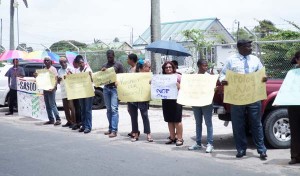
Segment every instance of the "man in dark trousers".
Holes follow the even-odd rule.
[[[253,138],[255,144],[261,160],[266,160],[267,155],[266,152],[267,150],[264,144],[264,138],[263,129],[261,121],[261,100],[253,103],[244,105],[231,105],[231,116],[233,132],[237,151],[236,157],[240,158],[246,155],[247,143],[246,133],[245,128],[245,112],[247,112],[250,122],[251,130]],[[225,65],[220,74],[220,80],[225,86],[231,83],[225,80],[226,71],[229,70],[241,74],[246,74],[250,73],[255,72],[263,68],[263,66],[259,58],[251,54],[252,52],[252,41],[244,40],[238,40],[237,45],[238,53],[235,54],[228,58]],[[267,80],[266,76],[261,80],[264,82],[268,81]]]
[[[8,112],[4,115],[12,115],[13,113],[13,109],[15,105],[17,108],[17,77],[21,77],[21,78],[25,76],[25,73],[23,68],[19,66],[19,60],[16,58],[14,58],[13,61],[13,67],[10,68],[5,75],[6,76],[8,77],[8,85],[10,89],[9,94],[9,112]]]

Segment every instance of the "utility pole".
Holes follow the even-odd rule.
[[[151,0],[151,22],[150,26],[151,30],[151,42],[153,42],[161,39],[161,31],[160,12],[160,0]],[[157,74],[160,72],[161,68],[161,56],[160,54],[156,54],[152,52],[151,53],[151,69],[153,73]]]
[[[2,19],[1,17],[0,28],[0,44],[2,47],[2,34],[3,36],[2,31]]]
[[[9,46],[10,50],[14,50],[15,49],[14,42],[14,0],[11,0],[10,3],[10,48]]]

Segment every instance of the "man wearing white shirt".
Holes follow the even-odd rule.
[[[68,100],[64,81],[64,76],[74,73],[74,68],[70,67],[67,63],[67,59],[65,57],[61,57],[59,60],[61,67],[58,71],[58,82],[60,85],[61,90],[61,94],[63,105],[64,110],[67,121],[68,122],[64,125],[61,126],[65,127],[69,127],[75,124],[76,122],[75,112],[75,108],[73,102],[73,100]]]
[[[266,152],[267,150],[264,144],[264,139],[263,128],[261,122],[261,100],[253,103],[245,105],[231,105],[231,116],[233,132],[237,151],[236,157],[240,158],[246,155],[247,144],[247,140],[245,132],[245,114],[247,114],[249,118],[250,122],[251,130],[253,137],[254,142],[260,155],[260,160],[266,160],[267,155]],[[228,58],[225,65],[220,74],[220,80],[224,86],[225,86],[231,83],[227,82],[225,78],[227,69],[237,73],[242,74],[246,74],[250,73],[255,72],[263,68],[261,61],[255,55],[251,55],[252,51],[251,41],[245,40],[238,40],[237,45],[238,53]],[[262,81],[265,82],[268,80],[264,77]]]

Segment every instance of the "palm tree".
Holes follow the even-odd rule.
[[[15,0],[11,0],[10,3],[10,50],[13,50],[15,48],[14,45],[14,6]],[[27,8],[28,8],[28,5],[27,0],[23,0],[24,3]]]

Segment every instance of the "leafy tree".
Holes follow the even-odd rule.
[[[28,48],[26,43],[20,43],[17,47],[16,49],[19,50],[24,51],[25,50],[27,52],[32,52],[33,50],[33,48],[29,46]]]
[[[266,67],[267,75],[273,78],[279,78],[283,79],[288,71],[290,70],[292,66],[290,63],[291,58],[292,58],[296,51],[298,51],[300,47],[300,43],[298,42],[284,42],[284,40],[295,40],[300,38],[300,32],[293,31],[287,30],[281,30],[278,33],[269,35],[262,39],[264,41],[275,41],[282,40],[283,42],[270,43],[266,43],[260,44],[260,46],[262,50],[262,58]]]
[[[114,42],[120,42],[119,38],[117,37],[115,37],[113,41]]]
[[[243,39],[252,40],[253,38],[253,36],[248,33],[245,29],[241,28],[237,31],[239,32],[234,32],[233,31],[232,36],[235,36],[235,40],[237,37],[238,35],[238,39]]]
[[[259,24],[259,25],[254,27],[254,32],[257,33],[260,38],[263,38],[267,36],[275,33],[280,31],[280,29],[276,28],[273,22],[272,22],[268,20],[257,20]]]
[[[215,42],[208,41],[205,39],[205,35],[204,35],[203,31],[197,29],[194,29],[190,30],[186,30],[182,31],[183,36],[189,41],[191,41],[199,54],[199,59],[208,59],[205,57],[207,54],[208,53],[210,53],[212,46],[214,43]],[[194,69],[195,65],[196,62],[193,58],[193,67]],[[210,65],[210,67],[212,67],[211,63],[209,63]],[[207,50],[207,53],[206,52]]]
[[[87,49],[87,44],[83,43],[73,40],[61,40],[63,41],[59,41],[54,43],[50,46],[51,51],[62,52],[69,51],[73,51],[78,49],[74,47],[69,43],[67,42],[71,42],[71,43],[79,48],[85,49],[86,47]]]

